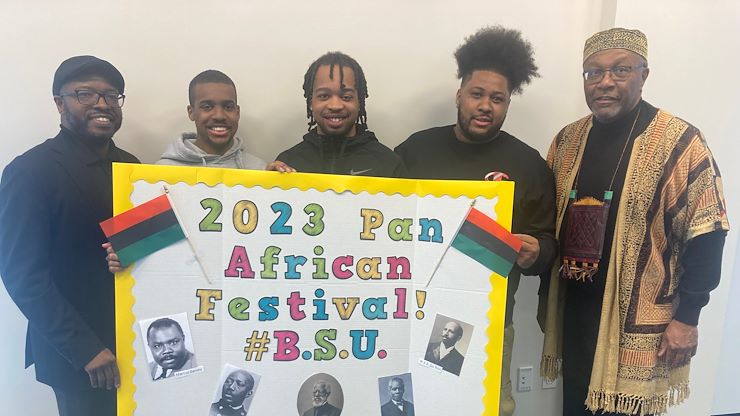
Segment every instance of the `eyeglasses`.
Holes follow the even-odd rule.
[[[125,95],[113,92],[101,93],[91,90],[81,89],[74,92],[75,93],[60,94],[59,97],[71,96],[75,96],[78,102],[82,105],[96,105],[99,101],[101,97],[104,99],[105,103],[111,107],[119,108],[123,106],[125,98]]]
[[[607,72],[610,72],[613,80],[620,81],[626,80],[634,70],[647,67],[646,65],[628,66],[620,65],[605,69],[602,68],[585,70],[583,73],[583,77],[586,83],[593,84],[600,82],[604,77]]]

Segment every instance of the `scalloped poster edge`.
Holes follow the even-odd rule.
[[[134,361],[137,352],[133,346],[135,339],[133,327],[136,318],[132,308],[136,301],[133,291],[135,280],[131,273],[133,264],[121,272],[117,273],[115,278],[116,342],[117,362],[121,379],[121,385],[117,392],[117,415],[133,415],[136,405],[134,398],[136,386],[133,380],[136,372]],[[132,208],[131,196],[134,190],[133,183],[130,179],[130,170],[120,168],[128,165],[115,163],[113,169],[113,211],[114,215]]]
[[[164,182],[170,185],[184,183],[189,185],[204,184],[211,187],[221,184],[228,186],[260,187],[264,189],[279,188],[285,190],[297,189],[302,191],[313,190],[323,192],[331,190],[336,193],[351,192],[356,195],[361,193],[409,196],[413,195],[457,198],[462,197],[474,198],[490,192],[492,183],[484,181],[426,180],[365,177],[357,176],[275,172],[214,168],[113,163],[114,215],[134,207],[130,200],[134,183],[141,180],[151,183]],[[121,387],[118,391],[118,416],[133,415],[136,405],[134,398],[136,387],[133,381],[136,370],[133,364],[135,356],[133,325],[135,321],[133,310],[135,299],[132,291],[135,281],[130,272],[133,265],[116,276],[116,327],[125,329],[117,332],[118,363],[121,374]],[[504,316],[495,312],[493,305],[506,303],[507,279],[493,272],[490,278],[492,288],[489,294],[489,309],[486,313],[489,323],[486,332],[489,340],[485,347],[486,359],[484,365],[486,376],[484,380],[485,393],[482,399],[485,415],[498,414],[500,395],[502,343],[490,341],[494,339],[502,340],[504,328]],[[502,204],[496,204],[496,221],[509,230],[511,229],[512,212],[504,209]],[[513,202],[514,182],[495,182],[500,194],[510,193]]]

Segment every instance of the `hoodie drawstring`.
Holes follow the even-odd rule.
[[[243,169],[244,167],[242,163],[242,156],[243,150],[244,149],[240,148],[237,150],[236,164],[238,169]]]

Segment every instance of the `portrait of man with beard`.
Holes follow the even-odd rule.
[[[319,373],[308,378],[303,384],[298,395],[298,411],[301,416],[340,416],[343,406],[344,401],[342,389],[337,380],[329,374]]]
[[[455,375],[459,375],[463,365],[465,354],[472,330],[472,326],[466,323],[441,315],[437,315],[424,358],[428,362],[440,367],[443,370]],[[465,334],[467,334],[467,342],[459,343]]]

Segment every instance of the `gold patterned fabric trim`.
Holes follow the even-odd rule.
[[[630,415],[659,415],[667,412],[669,407],[682,403],[689,395],[690,391],[688,383],[682,383],[681,385],[670,388],[667,394],[654,395],[649,397],[645,397],[634,395],[627,395],[615,392],[597,391],[590,391],[585,404],[590,411],[595,412],[601,408],[604,412],[609,412]]]
[[[565,127],[557,134],[550,147],[546,161],[549,167],[555,172],[571,172],[572,175],[555,175],[557,213],[556,220],[556,238],[558,238],[568,200],[569,193],[575,179],[576,167],[580,160],[585,144],[585,140],[592,125],[592,119],[589,115]],[[562,330],[565,299],[565,286],[558,277],[560,264],[556,261],[551,270],[547,298],[539,301],[545,303],[545,311],[544,324],[545,336],[543,346],[543,354],[540,366],[540,374],[545,378],[552,380],[556,379],[561,371],[562,359]],[[585,139],[573,144],[570,140],[575,137]]]

